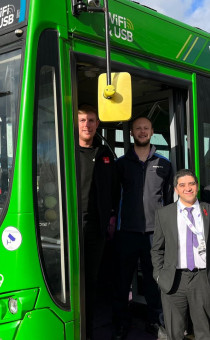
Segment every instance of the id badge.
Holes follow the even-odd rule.
[[[206,245],[204,240],[202,239],[199,243],[198,250],[198,254],[201,255],[205,254],[206,250]]]

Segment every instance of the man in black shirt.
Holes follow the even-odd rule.
[[[97,112],[92,106],[84,105],[79,108],[78,115],[79,134],[80,156],[81,178],[81,187],[83,228],[84,244],[85,278],[86,300],[86,327],[87,339],[92,339],[94,303],[97,279],[105,244],[105,238],[110,219],[115,214],[114,207],[116,204],[115,199],[116,195],[115,182],[115,164],[113,155],[107,146],[100,145],[95,138],[96,131],[99,124]]]

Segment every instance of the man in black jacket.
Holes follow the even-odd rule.
[[[128,311],[128,299],[130,287],[134,272],[137,266],[137,262],[139,257],[144,281],[144,292],[147,304],[148,312],[148,316],[147,331],[158,334],[160,323],[160,317],[162,310],[160,296],[157,285],[152,276],[153,271],[150,252],[155,222],[155,209],[173,202],[173,176],[171,163],[165,158],[155,152],[156,150],[155,146],[150,144],[150,139],[153,134],[153,130],[151,121],[144,117],[134,119],[131,128],[131,134],[134,139],[134,147],[130,148],[126,154],[117,161],[117,170],[121,184],[122,192],[121,202],[116,236],[115,273],[114,301],[113,308],[113,316],[116,329],[114,339],[124,339],[129,324]]]
[[[84,246],[85,276],[86,304],[86,327],[87,339],[92,339],[94,303],[96,290],[97,279],[105,244],[105,238],[110,219],[114,215],[115,197],[116,190],[115,189],[115,164],[113,155],[107,146],[101,145],[95,139],[96,130],[99,124],[97,112],[92,106],[84,105],[79,108],[78,115],[79,136],[80,154],[81,184],[82,210]]]

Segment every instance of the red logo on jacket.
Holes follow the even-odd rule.
[[[109,164],[110,162],[110,158],[108,157],[103,157],[103,160],[105,164]]]
[[[207,210],[204,208],[203,207],[203,211],[206,216],[208,216]]]

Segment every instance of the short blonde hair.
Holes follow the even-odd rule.
[[[95,107],[91,105],[88,104],[84,104],[80,106],[79,105],[78,114],[87,113],[94,113],[96,116],[98,120],[98,113]]]

